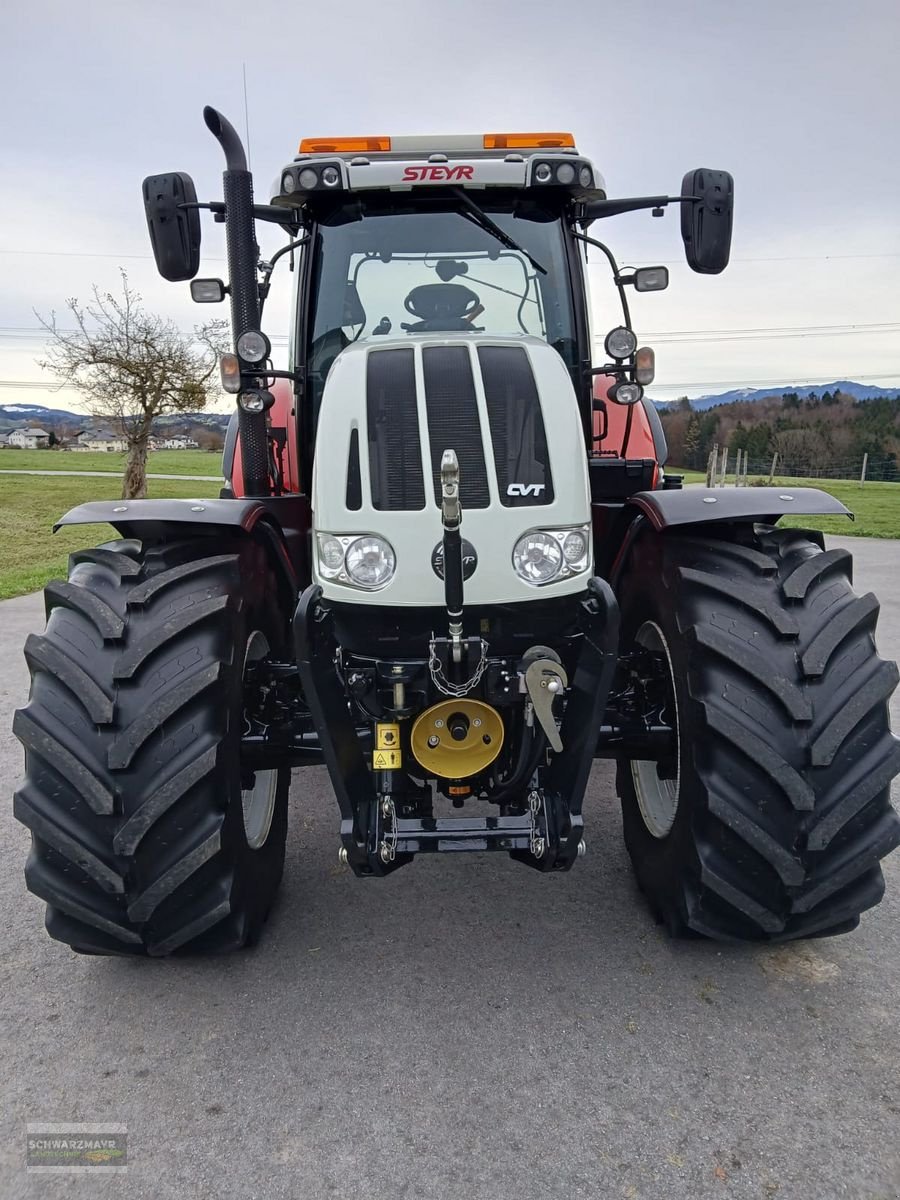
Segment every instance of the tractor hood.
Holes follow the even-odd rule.
[[[531,531],[547,531],[562,544],[567,532],[590,525],[590,492],[580,417],[569,373],[557,352],[538,338],[441,333],[366,340],[343,349],[329,370],[319,415],[313,484],[314,576],[328,599],[349,603],[440,607],[444,599],[441,556],[440,463],[445,450],[453,450],[459,462],[467,605],[537,600],[584,590],[592,565],[588,548],[584,563],[563,561],[557,574],[544,583],[527,582],[515,569],[512,555],[519,539]],[[323,557],[324,536],[335,535],[343,546],[366,534],[387,542],[395,564],[388,582],[359,588],[340,564],[333,540]]]

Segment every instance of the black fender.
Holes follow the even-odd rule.
[[[803,515],[824,514],[845,515],[853,521],[854,515],[845,505],[823,490],[805,487],[753,487],[709,488],[690,485],[682,489],[665,489],[635,493],[626,502],[626,506],[636,508],[658,532],[672,527],[720,521],[757,521],[772,523],[791,512]]]
[[[284,497],[280,502],[271,500],[210,498],[190,499],[153,499],[90,501],[71,509],[54,524],[53,532],[64,526],[103,523],[111,525],[124,537],[142,540],[154,540],[170,535],[176,526],[180,536],[210,536],[221,530],[238,531],[259,541],[268,553],[292,611],[300,590],[300,580],[289,550],[289,538],[272,508],[301,497]],[[295,516],[292,505],[285,515]]]
[[[648,527],[659,534],[669,530],[717,522],[759,522],[772,524],[788,513],[807,515],[821,514],[844,515],[854,521],[854,514],[835,498],[821,489],[802,487],[787,487],[709,488],[691,485],[682,489],[663,489],[636,493],[626,500],[624,534],[613,559],[608,576],[615,590],[636,538]]]

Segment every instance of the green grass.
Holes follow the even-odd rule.
[[[773,481],[773,486],[788,488],[805,487],[817,487],[828,492],[844,504],[854,513],[855,521],[842,516],[799,516],[783,519],[782,524],[786,526],[814,529],[837,535],[895,539],[900,537],[900,483],[871,482],[860,486],[857,482],[845,480],[781,478],[777,477]],[[704,473],[671,468],[671,473],[684,473],[686,484],[701,483],[705,481]],[[748,482],[752,484],[755,478],[767,483],[767,478],[748,476]],[[732,476],[728,486],[732,486]]]
[[[66,574],[68,552],[119,536],[109,525],[72,526],[52,534],[53,522],[75,505],[91,500],[119,499],[121,489],[118,480],[72,477],[0,476],[0,600],[38,590],[49,580]],[[216,496],[218,490],[216,483],[202,482],[150,480],[149,489],[150,498],[187,498]]]
[[[112,452],[73,452],[49,450],[23,450],[4,448],[0,453],[0,469],[16,470],[79,471],[100,471],[123,473],[126,455]],[[200,450],[163,450],[150,453],[147,467],[150,473],[221,476],[221,452],[212,453]]]

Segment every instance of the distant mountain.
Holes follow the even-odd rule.
[[[800,386],[788,383],[765,388],[740,388],[720,393],[691,398],[691,408],[696,411],[703,411],[720,405],[738,402],[752,402],[766,398],[779,397],[785,393],[795,393],[801,398],[805,398],[814,393],[819,397],[826,391],[832,394],[838,391],[857,400],[884,397],[892,397],[900,394],[900,388],[886,388],[845,380],[825,384],[807,385]],[[657,407],[664,410],[677,401],[655,401]]]
[[[0,432],[6,432],[17,427],[29,425],[50,428],[60,432],[70,432],[77,429],[94,427],[102,423],[86,414],[34,404],[0,404]],[[209,412],[171,414],[158,418],[154,424],[155,431],[185,432],[200,427],[225,432],[231,413]]]

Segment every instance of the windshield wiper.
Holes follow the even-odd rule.
[[[485,231],[492,235],[506,248],[522,253],[536,271],[546,275],[546,269],[484,212],[470,197],[463,189],[453,187],[452,192],[461,203],[464,210],[460,215],[466,217]]]

